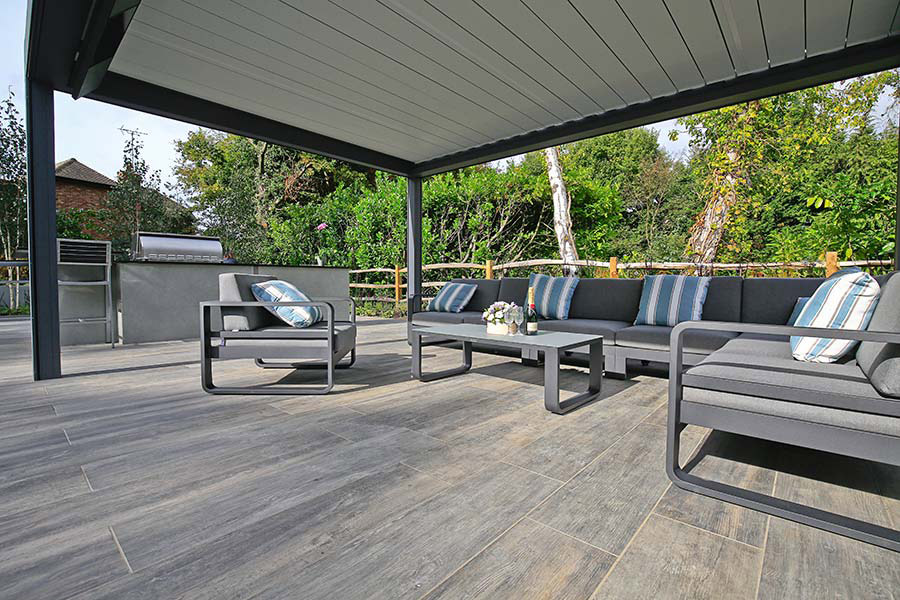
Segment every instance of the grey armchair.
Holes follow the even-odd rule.
[[[348,368],[354,364],[356,356],[356,314],[354,301],[350,298],[320,298],[307,302],[259,302],[253,297],[250,286],[254,283],[276,279],[272,276],[231,273],[219,275],[220,300],[200,303],[201,339],[201,382],[204,390],[211,394],[317,395],[326,394],[333,389],[335,369]],[[286,386],[220,387],[213,383],[212,360],[253,359],[260,368],[306,369],[325,369],[327,382],[322,386],[297,385]],[[282,322],[267,310],[266,306],[316,306],[325,314],[326,320],[307,328],[294,328]],[[348,320],[336,320],[335,304],[346,304]],[[221,330],[213,327],[213,308],[221,309]]]

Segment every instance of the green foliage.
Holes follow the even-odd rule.
[[[27,183],[26,150],[26,133],[24,124],[14,104],[14,96],[11,90],[0,108],[0,257],[11,260],[16,249],[23,245],[26,235],[26,218],[27,212],[26,197]]]
[[[141,155],[143,145],[139,133],[122,131],[127,134],[123,155],[123,166],[118,174],[116,185],[111,189],[102,208],[97,212],[98,228],[102,236],[110,240],[117,259],[126,259],[135,233],[142,231],[177,233],[192,233],[194,229],[193,216],[188,210],[166,196],[160,190],[160,176],[158,171],[152,171]]]
[[[98,228],[99,218],[97,211],[86,209],[69,209],[57,211],[56,217],[57,229],[57,237],[68,239],[92,239],[92,235],[89,232]]]

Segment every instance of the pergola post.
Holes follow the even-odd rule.
[[[53,90],[49,85],[31,80],[26,80],[27,169],[30,301],[32,336],[33,375],[35,380],[42,380],[61,377],[56,242],[56,204],[54,146],[54,107]]]
[[[408,320],[412,320],[412,315],[421,309],[422,277],[422,178],[410,176],[407,181],[407,286]]]

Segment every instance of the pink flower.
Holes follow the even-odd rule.
[[[328,224],[324,222],[322,222],[315,228],[319,231],[325,230],[328,226]]]

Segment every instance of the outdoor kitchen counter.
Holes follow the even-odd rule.
[[[270,275],[290,282],[312,297],[349,296],[349,269],[337,267],[302,266],[294,267],[190,262],[129,262],[115,264],[113,272],[113,291],[119,341],[124,344],[199,338],[199,302],[218,299],[218,277],[219,273],[234,272]],[[336,308],[336,318],[341,319],[340,309]]]

